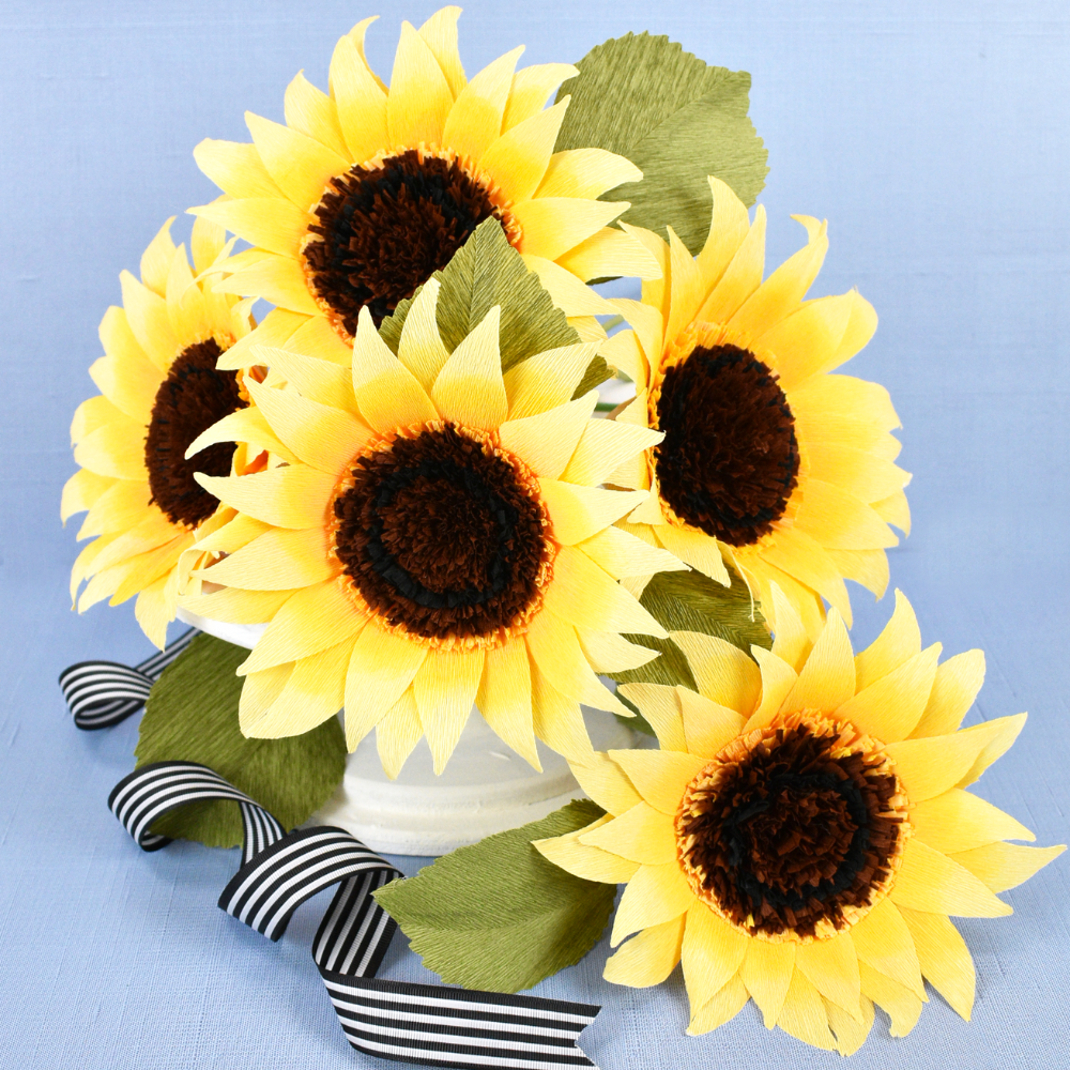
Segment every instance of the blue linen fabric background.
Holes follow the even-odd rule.
[[[2,1066],[99,1068],[372,1067],[346,1045],[308,951],[325,899],[306,905],[277,946],[217,910],[217,894],[237,865],[237,853],[184,844],[142,855],[105,807],[109,788],[131,768],[137,720],[96,735],[72,728],[54,679],[64,665],[93,656],[136,662],[149,653],[128,606],[71,615],[66,589],[78,525],[59,527],[59,488],[74,470],[66,433],[75,405],[95,391],[85,371],[99,353],[96,324],[164,218],[178,213],[177,238],[189,236],[184,209],[215,196],[190,154],[203,136],[245,140],[244,109],[281,120],[283,89],[299,68],[323,87],[334,40],[377,7],[365,3],[190,0],[179,5],[8,0],[0,10],[0,629],[0,990]],[[891,557],[892,580],[914,600],[926,641],[941,640],[948,655],[980,645],[988,654],[988,680],[971,720],[1030,710],[1023,738],[980,782],[979,792],[1035,829],[1042,845],[1070,839],[1068,598],[1070,266],[1070,11],[1063,2],[674,2],[533,0],[520,4],[472,0],[461,22],[461,50],[469,74],[522,41],[528,63],[577,59],[601,40],[632,30],[667,34],[708,61],[753,73],[752,116],[769,149],[769,264],[775,265],[805,240],[790,212],[830,218],[831,250],[814,295],[860,287],[882,317],[877,336],[849,370],[887,384],[901,416],[915,532]],[[978,965],[974,1022],[963,1023],[935,993],[909,1038],[890,1039],[883,1013],[854,1064],[859,1068],[1064,1068],[1069,1062],[1068,860],[1063,858],[1008,896],[1014,917],[960,923]],[[654,991],[612,987],[601,980],[606,941],[581,964],[539,985],[538,994],[605,1004],[581,1043],[601,1068],[834,1067],[840,1059],[764,1029],[753,1005],[709,1037],[686,1039],[686,1001],[679,973]],[[386,10],[368,45],[373,65],[388,73],[401,17],[418,24],[437,7],[433,0],[413,0]],[[856,588],[855,646],[873,639],[893,608]],[[382,975],[433,980],[398,938]]]

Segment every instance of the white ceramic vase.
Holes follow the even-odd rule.
[[[494,734],[475,709],[443,774],[435,776],[427,743],[422,739],[394,782],[382,770],[373,735],[368,736],[349,757],[344,778],[334,795],[310,821],[316,824],[331,824],[347,829],[374,850],[395,855],[438,856],[496,833],[539,819],[584,794],[561,756],[538,744],[543,771],[538,773]],[[266,626],[227,624],[178,609],[178,619],[226,641],[251,649]],[[591,740],[597,750],[633,746],[633,733],[608,713],[584,708]]]

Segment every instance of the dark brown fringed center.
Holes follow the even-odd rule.
[[[351,484],[336,498],[334,548],[346,572],[370,608],[409,633],[433,640],[496,636],[521,621],[537,599],[551,548],[544,534],[546,515],[533,484],[485,443],[449,425],[397,439],[389,447],[358,457],[351,474]]]
[[[842,752],[839,732],[802,723],[768,732],[739,760],[727,763],[715,760],[689,785],[676,820],[679,856],[694,890],[731,922],[754,935],[778,936],[787,932],[806,938],[842,928],[875,902],[874,896],[889,883],[903,833],[898,783],[883,759],[859,751]]]
[[[333,180],[314,213],[316,220],[308,229],[322,240],[309,241],[303,252],[314,294],[330,309],[333,321],[352,337],[356,334],[360,308],[368,306],[376,326],[436,271],[444,268],[480,223],[492,215],[501,217],[489,194],[456,160],[449,161],[412,150],[384,160],[379,168],[356,167]]]
[[[679,519],[732,546],[749,546],[771,530],[773,524],[783,513],[797,481],[799,458],[792,412],[773,372],[750,352],[729,344],[699,348],[666,371],[657,405],[657,425],[666,437],[655,449],[660,495]]]
[[[174,524],[192,529],[211,516],[218,505],[217,499],[195,481],[194,471],[214,476],[229,476],[235,447],[234,443],[216,443],[188,460],[184,456],[191,443],[211,425],[247,404],[241,397],[236,371],[218,371],[215,364],[224,351],[213,338],[189,347],[176,358],[157,392],[145,444],[145,460],[152,500]]]

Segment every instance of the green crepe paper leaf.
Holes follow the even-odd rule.
[[[501,305],[500,343],[503,372],[539,352],[579,343],[580,337],[540,284],[538,276],[527,268],[521,256],[510,244],[499,222],[491,217],[478,226],[445,267],[432,275],[441,285],[437,307],[437,321],[444,345],[450,353],[483,319],[493,306]],[[392,316],[381,321],[380,335],[393,352],[397,353],[403,324],[414,298],[399,302]]]
[[[563,84],[556,99],[572,96],[555,147],[557,151],[594,146],[625,156],[644,172],[641,182],[624,184],[602,195],[603,200],[632,202],[622,220],[660,233],[669,224],[694,255],[704,244],[710,224],[711,204],[707,175],[714,175],[728,184],[747,207],[754,203],[767,175],[767,151],[748,117],[750,74],[710,66],[666,37],[628,34],[599,45],[576,64],[581,73]]]
[[[300,824],[327,801],[343,778],[347,753],[344,734],[336,717],[303,735],[275,740],[247,738],[240,732],[238,710],[243,678],[235,675],[236,668],[247,656],[249,651],[205,634],[197,637],[153,686],[145,709],[135,754],[138,766],[162,760],[192,761],[208,766],[274,814],[287,830]],[[152,826],[155,833],[198,841],[209,846],[232,847],[242,842],[242,826],[238,804],[228,801],[205,801],[190,804],[161,818]]]
[[[733,583],[728,588],[694,570],[658,573],[653,577],[643,592],[640,602],[667,631],[693,631],[715,636],[735,645],[749,654],[751,645],[771,648],[772,641],[757,607],[753,605],[747,586],[733,570],[728,569]],[[639,668],[608,675],[618,683],[646,682],[698,689],[683,652],[670,640],[660,640],[649,636],[627,635],[630,641],[659,651],[661,656]],[[619,718],[624,725],[654,735],[653,730],[636,709],[636,718]],[[631,709],[635,706],[619,696]]]
[[[586,827],[605,813],[590,800],[575,801],[538,822],[488,837],[477,844],[454,851],[421,870],[416,877],[394,881],[374,893],[377,900],[398,923],[427,967],[447,982],[471,989],[512,993],[529,987],[580,960],[600,938],[612,911],[616,886],[579,879],[548,861],[531,844],[532,840],[563,835]]]

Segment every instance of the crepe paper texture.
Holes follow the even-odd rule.
[[[621,689],[657,730],[661,750],[613,750],[570,765],[583,788],[608,814],[581,831],[535,843],[545,856],[578,877],[625,884],[610,940],[619,950],[606,962],[605,979],[637,988],[659,984],[681,961],[691,1010],[690,1035],[706,1033],[730,1019],[752,998],[766,1022],[813,1046],[850,1055],[866,1040],[878,1005],[890,1016],[892,1036],[906,1036],[921,1014],[927,980],[964,1019],[970,1017],[976,980],[971,955],[949,916],[999,917],[1013,912],[996,894],[1022,883],[1066,848],[1029,848],[1003,841],[1035,837],[1013,818],[966,790],[1015,741],[1025,714],[959,727],[984,679],[984,657],[974,650],[939,663],[940,643],[923,649],[914,610],[898,591],[895,613],[877,641],[855,656],[841,616],[833,609],[815,641],[788,604],[781,610],[772,651],[753,649],[759,664],[722,640],[693,633],[675,633],[699,689],[634,683]]]
[[[716,636],[748,653],[753,645],[768,649],[773,641],[763,623],[763,619],[746,586],[737,574],[731,573],[731,585],[726,587],[693,570],[661,573],[651,578],[640,598],[641,603],[668,632],[696,632]],[[625,636],[630,640],[659,652],[660,656],[640,667],[609,675],[619,684],[644,682],[697,688],[683,651],[670,639],[658,639],[646,636]],[[639,713],[628,725],[652,735],[654,730]],[[618,690],[619,695],[626,704],[631,705]]]
[[[765,186],[767,152],[748,115],[750,75],[709,65],[664,36],[630,33],[597,46],[576,64],[580,73],[560,86],[558,101],[571,97],[557,140],[557,150],[576,150],[591,144],[626,157],[642,171],[642,179],[608,191],[602,196],[632,202],[622,221],[663,234],[667,223],[694,254],[704,245],[710,226],[706,180],[712,174],[725,182],[748,207]]]
[[[248,302],[212,292],[193,277],[226,257],[224,229],[206,220],[198,220],[191,235],[192,271],[183,245],[174,246],[167,221],[142,255],[139,280],[125,270],[121,275],[123,305],[108,308],[98,332],[105,353],[89,370],[101,393],[79,405],[70,428],[75,461],[82,467],[63,487],[61,519],[88,510],[77,538],[91,539],[76,559],[71,574],[71,596],[81,613],[106,598],[115,606],[136,595],[135,616],[148,638],[163,650],[168,623],[174,619],[181,556],[194,544],[197,527],[214,514],[218,503],[193,481],[193,469],[183,457],[186,447],[206,426],[244,404],[235,374],[214,370],[217,357],[252,329]],[[199,461],[199,469],[224,476],[242,459],[233,446],[221,445]]]
[[[240,727],[249,737],[274,738],[303,733],[345,708],[347,744],[352,750],[374,729],[384,769],[394,777],[420,738],[426,737],[439,772],[455,747],[474,703],[499,737],[537,768],[536,736],[564,755],[592,751],[579,704],[629,714],[597,675],[643,664],[654,652],[625,641],[620,633],[665,637],[666,632],[618,580],[683,567],[676,557],[612,526],[647,494],[601,488],[608,474],[659,440],[659,432],[594,418],[596,391],[572,399],[600,343],[575,343],[532,355],[502,375],[500,305],[494,305],[450,354],[439,332],[437,306],[444,285],[432,278],[407,310],[395,353],[383,341],[368,310],[363,308],[349,367],[286,350],[257,348],[250,353],[268,371],[263,383],[248,380],[257,443],[273,457],[264,472],[200,481],[238,516],[198,547],[228,556],[197,571],[192,578],[223,589],[183,595],[184,606],[220,621],[269,622],[255,649],[237,671],[246,678],[240,705]],[[195,443],[190,451],[251,433],[224,420]],[[482,287],[457,291],[474,303],[482,301]]]
[[[375,893],[375,898],[397,922],[426,967],[439,975],[445,983],[509,993],[525,989],[581,960],[600,938],[611,915],[616,890],[606,884],[573,876],[545,860],[531,844],[534,839],[572,834],[602,817],[602,809],[587,799],[573,802],[542,820],[490,837],[438,859],[414,877],[393,882]]]
[[[238,707],[242,681],[234,672],[248,651],[205,634],[195,637],[186,651],[166,670],[152,689],[140,726],[136,753],[138,767],[165,760],[195,762],[210,768],[277,817],[287,831],[305,821],[328,800],[344,776],[346,753],[344,734],[337,719],[329,719],[306,734],[278,740],[248,739],[239,729]],[[151,830],[157,834],[196,840],[209,846],[230,847],[241,844],[243,831],[238,805],[228,801],[196,801],[159,819]]]
[[[554,145],[568,102],[544,108],[552,91],[576,69],[562,62],[516,69],[523,48],[513,49],[468,80],[458,50],[457,7],[444,7],[418,29],[404,21],[388,86],[368,65],[363,40],[374,18],[364,19],[337,43],[331,61],[327,94],[298,74],[286,91],[284,125],[246,113],[252,144],[205,139],[194,150],[198,165],[230,198],[191,210],[223,226],[253,245],[226,263],[216,290],[263,298],[276,306],[249,339],[228,358],[234,367],[250,361],[250,344],[280,345],[292,339],[302,352],[340,362],[356,334],[360,311],[367,307],[377,324],[451,258],[481,221],[498,218],[512,243],[548,281],[554,299],[590,337],[602,336],[592,309],[605,310],[583,281],[608,275],[656,276],[657,264],[639,240],[610,225],[629,204],[598,199],[606,190],[640,178],[640,171],[625,158],[594,146],[556,152]]]
[[[664,279],[643,284],[642,302],[614,301],[633,329],[616,333],[603,349],[605,357],[637,383],[636,397],[615,419],[661,430],[666,437],[640,461],[610,477],[616,485],[652,489],[651,495],[620,526],[667,549],[708,577],[727,585],[729,565],[744,577],[775,634],[779,621],[771,593],[775,584],[814,636],[822,628],[825,598],[850,625],[851,609],[845,579],[856,581],[881,597],[889,581],[886,549],[898,543],[892,524],[907,533],[910,521],[904,489],[911,476],[893,463],[901,446],[890,432],[901,425],[886,390],[878,384],[833,373],[870,340],[878,323],[874,308],[854,290],[838,296],[804,300],[824,261],[828,245],[826,223],[800,215],[808,243],[764,280],[765,212],[759,205],[752,223],[743,202],[722,182],[712,177],[713,213],[709,240],[695,260],[670,228],[668,243],[649,231],[638,231],[664,265]]]

